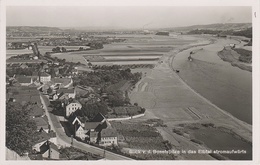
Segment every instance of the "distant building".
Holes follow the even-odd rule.
[[[49,75],[48,73],[44,72],[41,72],[43,73],[39,73],[39,81],[43,83],[47,83],[47,82],[51,81],[51,75]]]
[[[21,86],[28,86],[32,84],[33,82],[32,78],[28,76],[17,76],[16,79]]]
[[[160,31],[155,34],[158,35],[169,36],[169,32],[167,31]]]
[[[75,89],[73,88],[69,89],[63,88],[59,88],[61,89],[58,89],[56,93],[60,96],[59,97],[60,100],[67,99],[71,98],[74,99],[76,95]]]
[[[21,68],[23,69],[28,68],[28,67],[29,66],[24,63],[20,65],[20,69]]]
[[[78,75],[78,70],[76,69],[72,69],[72,71],[71,71],[73,75]]]
[[[68,88],[73,84],[73,80],[70,78],[53,78],[51,79],[52,83],[52,87],[55,88],[55,87],[60,88]]]

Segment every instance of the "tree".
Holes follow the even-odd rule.
[[[66,52],[66,48],[63,47],[61,48],[62,52]]]
[[[6,105],[6,147],[12,150],[13,150],[20,155],[22,155],[26,152],[30,151],[32,146],[33,138],[37,128],[35,122],[30,118],[29,114],[31,110],[28,104],[24,106],[22,106],[18,103],[8,102]]]

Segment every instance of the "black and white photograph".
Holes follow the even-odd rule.
[[[0,22],[5,31],[1,35],[1,50],[2,64],[3,89],[1,101],[3,106],[2,115],[3,152],[5,163],[25,161],[71,161],[85,164],[89,161],[115,161],[128,160],[126,163],[133,161],[150,161],[154,163],[166,160],[171,163],[184,161],[229,162],[259,163],[259,159],[255,154],[259,153],[259,128],[259,35],[259,8],[253,6],[260,3],[254,0],[236,4],[234,0],[220,5],[207,1],[206,5],[196,1],[186,5],[163,4],[164,1],[156,1],[156,5],[143,4],[119,3],[114,2],[107,5],[97,4],[92,5],[81,1],[69,1],[72,5],[42,1],[23,4],[12,0],[9,5],[7,0],[4,5],[5,20]]]

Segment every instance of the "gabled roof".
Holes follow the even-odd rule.
[[[90,121],[93,122],[102,122],[107,119],[100,113],[99,113]]]
[[[42,132],[36,132],[33,136],[33,143],[36,144],[40,143],[54,137],[56,137],[56,133],[54,132],[47,133],[44,131],[40,131]]]
[[[51,75],[45,72],[41,72],[38,74],[42,77],[47,77],[51,76]]]
[[[77,110],[71,114],[68,119],[68,120],[72,125],[75,120],[76,119],[77,119],[82,123],[83,123],[82,119],[76,115],[78,113],[74,113],[79,111],[80,110]]]
[[[108,129],[103,129],[101,132],[101,138],[106,137],[117,137],[117,133],[115,129],[111,128],[106,128]]]
[[[75,129],[77,132],[80,127],[84,129],[81,125],[77,124]]]
[[[100,126],[101,122],[85,122],[85,127],[84,128],[85,130],[96,129],[98,126],[99,124]]]
[[[41,153],[43,154],[51,148],[57,151],[59,151],[58,147],[53,143],[49,141],[46,141],[40,148]]]
[[[74,93],[74,88],[69,89],[65,88],[61,88],[57,90],[57,93],[65,93],[63,94],[68,93]]]
[[[37,130],[41,129],[39,128],[48,129],[48,121],[47,116],[43,116],[45,117],[39,117],[32,119],[35,121],[37,128]]]
[[[51,80],[54,84],[59,83],[63,85],[63,86],[67,86],[71,81],[73,79],[69,78],[52,78]]]
[[[19,76],[15,79],[20,83],[31,83],[32,82],[32,78],[27,76]]]
[[[98,132],[109,127],[110,126],[108,122],[106,121],[100,124],[96,127],[96,131],[98,131]]]

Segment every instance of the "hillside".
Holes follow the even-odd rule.
[[[62,30],[56,27],[52,27],[38,26],[7,26],[7,29],[6,27],[7,32],[30,32],[34,33],[41,32],[39,33],[44,32],[57,32],[62,31]]]
[[[231,30],[239,30],[246,29],[252,27],[252,23],[228,23],[224,24],[222,23],[219,23],[215,24],[199,25],[188,26],[184,27],[177,27],[164,29],[164,30],[180,32],[180,31],[184,32],[193,30],[198,29],[216,30],[224,31]]]

